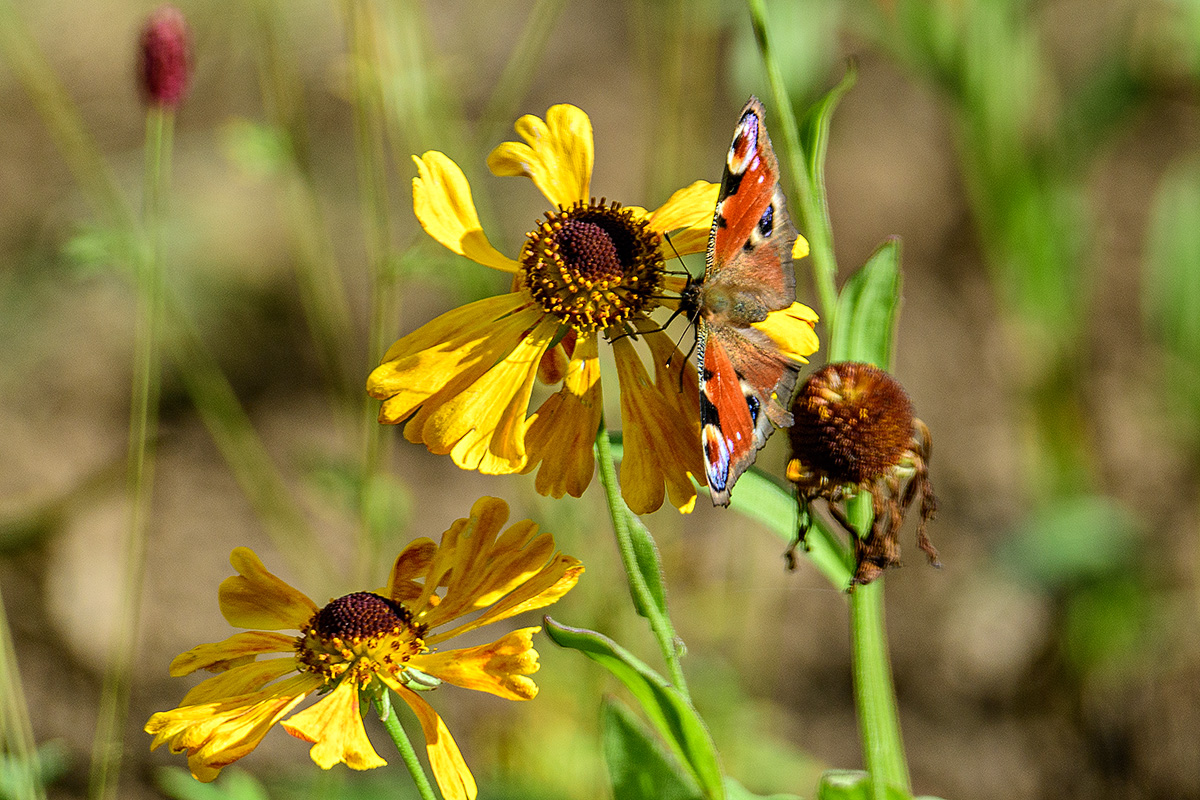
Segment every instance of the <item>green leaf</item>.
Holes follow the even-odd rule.
[[[823,774],[818,789],[818,800],[869,800],[872,796],[870,777],[867,772],[855,770],[830,770]],[[886,790],[887,800],[916,800],[911,794],[899,788],[889,785]]]
[[[892,237],[879,247],[862,268],[849,279],[840,292],[834,328],[830,333],[829,361],[857,361],[871,363],[884,369],[890,366],[894,333],[900,300],[900,239]]]
[[[624,800],[697,800],[703,797],[695,783],[682,769],[676,760],[663,750],[648,728],[619,700],[611,698],[603,702],[602,713],[604,751],[614,797]]]
[[[824,170],[830,130],[833,115],[842,97],[856,83],[856,68],[851,61],[841,81],[811,108],[803,124],[801,133],[802,147],[806,156],[808,175],[806,176],[823,218],[828,221],[828,211]]]
[[[162,792],[167,796],[176,800],[270,800],[265,788],[249,773],[239,769],[225,770],[218,780],[212,783],[199,783],[185,769],[177,767],[160,768],[155,773],[155,781]]]
[[[798,523],[798,510],[796,500],[791,490],[782,486],[766,474],[756,468],[751,468],[739,478],[737,493],[731,496],[730,508],[763,524],[785,542],[790,544],[796,536]],[[851,574],[847,561],[847,554],[838,537],[829,530],[824,521],[813,516],[813,524],[806,538],[806,547],[800,548],[819,571],[835,586],[844,587],[849,585]]]
[[[727,777],[725,783],[726,793],[728,800],[801,800],[800,796],[782,793],[769,795],[757,795],[747,789],[732,778]]]
[[[668,615],[667,603],[660,555],[656,543],[637,515],[626,509],[626,513],[637,567],[648,588],[659,613],[663,615]],[[637,613],[646,618],[651,618],[650,610],[643,608],[639,598],[631,593]]]
[[[546,616],[545,630],[552,640],[561,647],[578,650],[608,670],[629,689],[658,732],[671,747],[703,792],[704,796],[713,800],[724,798],[722,776],[715,749],[710,736],[699,715],[686,699],[663,678],[626,650],[607,637],[593,631],[563,626]]]

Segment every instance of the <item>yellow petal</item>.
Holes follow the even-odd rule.
[[[532,648],[532,637],[541,627],[530,627],[509,633],[493,643],[467,648],[415,656],[410,660],[414,668],[459,687],[487,692],[509,700],[529,700],[537,695],[537,686],[527,675],[535,673],[539,668],[537,651]]]
[[[789,308],[769,313],[766,319],[752,324],[766,334],[776,343],[783,355],[798,363],[807,363],[807,357],[817,351],[819,343],[814,327],[818,320],[817,313],[805,305],[795,301]],[[791,398],[783,398],[782,402],[786,404]]]
[[[797,260],[805,257],[809,254],[810,250],[809,244],[807,240],[804,236],[798,235],[793,247],[792,256],[794,260]]]
[[[473,202],[468,181],[457,164],[440,152],[428,151],[419,158],[413,157],[420,173],[413,181],[414,213],[427,233],[448,249],[486,266],[508,272],[515,272],[519,266],[517,262],[503,255],[492,246],[483,231]]]
[[[477,785],[458,748],[441,718],[419,695],[387,676],[380,676],[413,710],[421,724],[426,742],[427,756],[436,781],[444,800],[475,800],[477,793]]]
[[[378,755],[366,735],[361,716],[357,682],[344,679],[333,691],[311,707],[294,715],[280,725],[290,734],[314,745],[309,751],[312,760],[323,769],[329,769],[340,762],[356,770],[364,770],[387,765],[386,761]]]
[[[191,689],[180,702],[180,706],[210,703],[257,691],[267,684],[296,669],[296,661],[292,658],[279,658],[253,662],[239,666],[205,680]]]
[[[578,342],[574,355],[568,364],[562,388],[543,403],[531,418],[526,438],[527,460],[525,471],[531,471],[541,462],[534,488],[541,494],[561,498],[565,493],[578,498],[591,482],[595,466],[593,445],[599,424],[602,407],[600,365],[597,350],[597,336],[588,336]]]
[[[219,587],[219,602],[222,613],[231,626],[271,630],[292,629],[298,630],[319,610],[313,601],[265,569],[260,559],[248,548],[240,547],[233,550],[230,557],[231,565],[241,574],[226,579]]]
[[[700,449],[698,430],[698,411],[695,417],[696,440],[691,439],[693,423],[690,405],[678,384],[671,386],[669,376],[679,374],[668,371],[657,383],[652,383],[639,356],[626,338],[613,342],[620,385],[624,450],[620,473],[623,498],[635,513],[644,514],[658,509],[667,493],[673,505],[685,514],[694,508],[696,492],[693,482],[697,467]],[[688,369],[677,355],[674,369]]]
[[[451,455],[455,464],[464,469],[477,470],[486,474],[506,474],[521,471],[525,461],[525,433],[528,426],[526,415],[540,358],[552,341],[558,322],[548,318],[533,329],[506,355],[473,383],[447,398],[425,417],[419,416],[411,423],[431,452]]]
[[[577,202],[587,202],[590,198],[590,183],[594,154],[592,127],[589,117],[576,106],[561,104],[548,109],[545,121],[533,115],[524,115],[514,126],[526,143],[507,142],[496,147],[487,159],[488,166],[496,176],[528,176],[554,206],[569,207]]]
[[[424,638],[427,644],[434,645],[471,630],[532,610],[544,607],[555,602],[568,592],[577,582],[585,567],[575,558],[559,553],[533,577],[516,588],[499,602],[476,617],[452,629]]]
[[[145,725],[145,731],[153,735],[152,750],[168,742],[172,752],[187,752],[192,773],[198,780],[210,781],[216,777],[220,770],[252,751],[271,727],[322,684],[320,679],[310,675],[299,675],[282,682],[269,690],[230,698],[224,701],[182,706],[174,710],[154,714]]]
[[[177,656],[171,663],[169,670],[172,677],[180,677],[200,669],[215,671],[228,668],[228,662],[267,653],[286,652],[294,652],[295,636],[259,631],[249,631],[236,634],[219,643],[212,643],[199,645]]]
[[[649,227],[656,232],[664,233],[686,228],[700,228],[706,235],[712,226],[716,203],[719,192],[719,185],[705,181],[697,181],[675,192],[664,204],[649,215]]]
[[[380,594],[395,600],[403,601],[417,599],[422,594],[422,586],[413,579],[426,576],[438,546],[429,538],[421,538],[410,543],[396,559],[386,587]]]

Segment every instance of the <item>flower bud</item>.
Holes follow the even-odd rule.
[[[856,557],[855,585],[871,582],[886,568],[899,564],[898,533],[906,511],[919,493],[922,498],[918,543],[933,566],[939,566],[937,552],[925,534],[925,526],[937,509],[928,470],[932,442],[926,425],[914,417],[911,400],[899,382],[886,372],[868,363],[840,362],[827,365],[810,376],[791,407],[794,421],[790,434],[793,454],[787,469],[788,478],[796,485],[803,513],[796,543],[804,543],[808,504],[819,498],[827,501],[831,514],[851,533]],[[863,491],[872,496],[875,519],[870,533],[859,539],[848,522],[843,502]]]
[[[152,14],[144,26],[141,39],[139,73],[143,95],[149,105],[173,109],[178,106],[187,91],[190,67],[189,34],[185,18],[177,8],[167,5],[161,7]]]

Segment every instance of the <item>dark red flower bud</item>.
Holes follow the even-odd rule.
[[[810,376],[791,407],[794,420],[790,433],[793,456],[788,465],[788,477],[796,486],[803,513],[796,543],[803,543],[808,519],[808,505],[818,498],[826,500],[831,514],[851,533],[856,557],[855,584],[870,583],[886,568],[899,564],[898,532],[906,511],[918,495],[921,499],[921,517],[917,534],[918,544],[933,565],[939,566],[937,552],[924,532],[937,507],[928,470],[932,442],[927,427],[913,415],[911,400],[901,385],[886,372],[870,364],[851,362],[831,363]],[[862,538],[855,536],[845,514],[844,501],[862,492],[872,495],[875,518],[872,530]]]
[[[168,5],[161,7],[150,16],[143,30],[141,41],[139,70],[143,95],[148,104],[171,108],[176,108],[187,91],[190,67],[189,34],[185,18],[177,8]]]

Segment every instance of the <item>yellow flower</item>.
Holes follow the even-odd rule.
[[[504,501],[486,496],[475,503],[469,518],[456,520],[437,545],[430,539],[415,540],[398,556],[385,588],[346,595],[318,608],[313,601],[266,570],[253,551],[238,547],[230,556],[237,575],[222,582],[219,592],[221,611],[232,626],[262,629],[238,633],[221,642],[200,645],[176,657],[169,668],[174,677],[202,669],[217,673],[189,691],[177,709],[153,714],[144,729],[155,736],[152,749],[167,742],[174,753],[186,751],[193,776],[202,781],[214,780],[222,768],[251,752],[276,722],[294,736],[312,743],[311,758],[325,770],[341,762],[356,770],[385,765],[366,737],[359,702],[391,689],[408,703],[420,721],[435,778],[446,800],[474,800],[476,784],[443,720],[415,690],[444,682],[514,700],[533,699],[538,688],[529,676],[538,670],[538,655],[530,642],[538,627],[518,629],[487,645],[439,651],[436,646],[467,631],[554,603],[574,586],[584,568],[576,559],[554,551],[553,537],[525,519],[500,532],[509,515]],[[314,692],[323,695],[319,701],[282,722],[283,718]],[[439,632],[433,630],[467,616],[471,617]],[[299,636],[275,631],[299,630]],[[283,657],[257,659],[274,653]]]
[[[514,276],[512,293],[474,302],[440,316],[394,344],[367,380],[368,394],[383,401],[378,421],[390,424],[405,422],[405,438],[440,454],[449,454],[458,466],[492,475],[538,471],[535,488],[543,494],[581,496],[594,474],[593,444],[602,413],[598,341],[601,335],[613,342],[620,387],[624,435],[623,494],[635,513],[657,510],[665,494],[679,510],[690,511],[697,497],[693,480],[704,482],[695,369],[647,315],[663,303],[662,292],[682,290],[686,279],[663,273],[667,258],[705,251],[719,187],[702,180],[678,191],[654,212],[590,196],[593,149],[591,122],[584,112],[569,104],[550,107],[544,120],[527,114],[515,126],[524,141],[500,144],[487,159],[494,175],[529,177],[554,207],[528,236],[516,261],[495,250],[482,230],[467,181],[460,168],[444,154],[432,150],[415,159],[419,175],[413,180],[414,212],[427,233],[453,252]],[[535,377],[561,387],[529,415]],[[631,340],[620,337],[631,332],[644,339],[654,360],[652,380]]]

